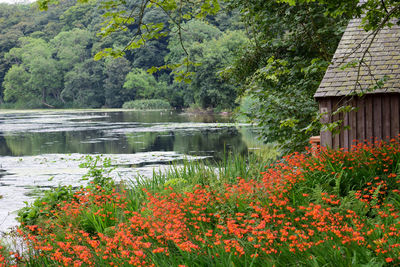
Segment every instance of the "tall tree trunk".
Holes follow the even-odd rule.
[[[42,91],[42,104],[43,104],[48,107],[52,108],[56,108],[55,107],[47,103],[46,102],[46,88],[43,88]]]

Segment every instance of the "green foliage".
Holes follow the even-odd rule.
[[[92,33],[86,30],[75,28],[69,31],[65,31],[61,32],[51,40],[51,44],[54,48],[58,59],[58,65],[62,70],[68,71],[72,69],[76,64],[83,63],[83,61],[89,57],[87,47],[89,45],[92,43]]]
[[[97,63],[92,59],[88,59],[80,64],[76,64],[73,69],[66,73],[64,77],[64,88],[59,97],[65,102],[72,102],[74,107],[84,107],[97,108],[101,107],[104,102],[103,81],[103,70],[102,65]]]
[[[131,31],[131,39],[127,45],[123,48],[107,48],[101,51],[96,54],[96,60],[108,55],[115,56],[124,55],[126,50],[134,50],[146,45],[148,41],[165,37],[167,33],[165,30],[166,23],[164,21],[158,22],[146,20],[145,16],[154,9],[158,9],[160,13],[168,16],[174,23],[178,25],[184,20],[189,20],[193,18],[202,19],[209,15],[215,15],[220,9],[219,1],[215,0],[205,0],[194,4],[190,1],[179,1],[175,0],[169,1],[155,0],[157,1],[146,2],[134,1],[130,7],[133,11],[128,16],[129,12],[120,7],[127,6],[127,2],[113,1],[103,2],[101,7],[107,11],[103,16],[105,19],[104,25],[101,29],[100,35],[104,37],[108,36],[116,32],[127,31]],[[38,1],[41,9],[48,9],[49,0]],[[186,10],[183,15],[182,10]],[[88,2],[85,0],[82,2]]]
[[[89,180],[95,185],[103,187],[105,189],[112,189],[115,185],[113,180],[110,176],[110,173],[116,168],[112,167],[111,158],[103,158],[98,155],[95,157],[87,155],[84,162],[79,165],[80,168],[89,168],[88,172],[82,178],[82,180]]]
[[[0,26],[1,37],[0,56],[6,55],[0,62],[1,96],[15,104],[27,101],[41,105],[75,107],[118,107],[129,100],[154,98],[167,100],[172,106],[180,108],[193,105],[218,110],[233,109],[238,95],[254,98],[255,104],[245,112],[250,121],[260,126],[260,133],[266,142],[279,142],[285,151],[302,149],[309,135],[317,133],[319,125],[315,122],[317,107],[312,97],[330,61],[349,18],[363,14],[364,29],[375,30],[394,22],[390,19],[399,16],[399,5],[397,1],[368,0],[359,4],[357,0],[338,1],[334,0],[307,0],[257,1],[230,0],[224,1],[210,0],[197,2],[187,1],[108,1],[99,3],[83,0],[76,7],[70,0],[49,8],[49,4],[57,1],[41,0],[39,6],[48,12],[36,13],[27,6],[21,6],[15,11],[5,5],[0,17],[5,23]],[[107,55],[117,56],[125,55],[127,60],[89,62],[93,54],[97,60]],[[98,32],[102,39],[96,40],[94,32]],[[2,82],[9,70],[7,81]],[[149,68],[152,76],[145,72]]]
[[[56,208],[59,203],[72,200],[75,196],[74,195],[79,188],[74,188],[71,186],[60,186],[44,191],[42,196],[40,196],[31,204],[26,203],[26,206],[18,211],[18,220],[25,225],[33,225],[37,224],[42,220],[48,219],[50,217],[55,216],[50,211],[55,208]],[[108,190],[110,192],[115,188],[115,184],[113,180],[110,176],[110,174],[114,169],[111,164],[111,158],[103,158],[99,156],[94,157],[89,155],[85,157],[85,162],[80,164],[80,168],[87,168],[88,172],[82,178],[82,180],[90,180],[88,188],[92,188],[96,189],[96,186],[100,187],[104,190]],[[92,221],[94,224],[96,221]]]
[[[185,160],[181,163],[172,165],[164,171],[154,172],[151,179],[142,177],[138,177],[137,181],[131,181],[136,191],[140,192],[143,188],[154,193],[162,193],[166,187],[171,187],[178,192],[184,192],[192,189],[194,185],[209,186],[217,190],[223,190],[225,185],[236,181],[237,177],[259,177],[261,172],[265,170],[265,164],[272,162],[276,159],[277,155],[274,150],[264,153],[250,153],[246,155],[237,155],[233,153],[225,154],[223,158],[219,161],[193,161]]]
[[[193,43],[203,43],[207,40],[217,39],[222,33],[221,29],[228,31],[231,25],[235,29],[239,29],[238,12],[219,13],[216,17],[206,17],[206,14],[215,14],[220,7],[217,1],[203,1],[198,9],[197,3],[182,2],[186,18],[180,21],[176,1],[152,1],[146,8],[140,0],[97,3],[93,1],[81,1],[77,4],[70,0],[48,6],[50,1],[40,1],[39,6],[48,10],[42,13],[23,5],[15,6],[16,11],[7,5],[0,14],[0,19],[6,23],[0,25],[0,103],[6,102],[3,107],[25,107],[24,103],[31,108],[44,107],[75,107],[80,108],[121,107],[124,102],[140,99],[162,99],[167,101],[174,107],[181,108],[188,107],[196,101],[205,107],[217,107],[217,109],[228,109],[233,107],[236,95],[234,86],[224,86],[217,73],[227,62],[220,52],[224,52],[223,48],[218,47],[218,51],[210,52],[210,56],[217,55],[225,64],[215,64],[219,59],[195,71],[203,72],[201,79],[207,79],[213,89],[204,88],[207,82],[204,80],[203,85],[190,88],[173,80],[190,81],[193,70],[188,72],[186,67],[197,67],[201,66],[185,57],[178,35],[185,37],[184,45],[189,46]],[[126,58],[110,58],[93,61],[93,57],[100,59],[101,55],[110,54],[117,55],[119,50]],[[176,30],[182,33],[172,36],[166,36],[167,27],[177,26]],[[231,58],[235,48],[227,48],[227,58]],[[152,74],[147,73],[148,68],[153,70]],[[127,18],[132,10],[132,19]],[[100,32],[102,39],[95,37]],[[179,68],[183,63],[186,68]],[[129,47],[136,48],[130,52]],[[5,75],[8,81],[3,82]]]
[[[124,109],[145,110],[167,110],[171,109],[171,108],[170,104],[166,101],[161,99],[149,99],[147,100],[137,100],[126,102],[122,105]]]
[[[230,110],[234,108],[237,95],[236,87],[220,78],[219,71],[230,65],[243,46],[247,44],[248,40],[242,31],[227,31],[223,33],[216,27],[201,21],[192,20],[182,25],[182,29],[190,33],[182,36],[183,45],[189,55],[191,61],[187,62],[187,56],[181,48],[178,33],[173,33],[168,46],[171,52],[166,57],[167,62],[175,66],[181,65],[180,67],[176,67],[173,72],[176,82],[171,85],[176,91],[183,90],[187,98],[191,97],[192,100],[185,100],[187,106],[195,104],[204,109],[210,108],[217,110]],[[187,84],[180,84],[178,83],[186,80]]]
[[[21,43],[21,48],[13,48],[5,56],[7,60],[18,62],[9,70],[10,74],[7,73],[5,77],[5,92],[4,92],[6,100],[22,101],[26,101],[32,98],[41,99],[42,103],[46,104],[49,95],[59,95],[61,90],[61,76],[56,66],[56,62],[52,57],[52,49],[46,41],[42,39],[37,39],[28,37],[19,39]]]
[[[123,87],[133,95],[135,99],[146,99],[159,98],[164,96],[165,92],[166,84],[161,82],[157,82],[154,76],[142,69],[137,68],[133,68],[126,76],[126,80]]]
[[[194,98],[196,103],[200,104],[202,108],[213,108],[217,110],[231,110],[236,106],[235,101],[238,95],[237,93],[237,89],[234,85],[230,84],[219,75],[220,71],[231,64],[232,64],[239,51],[249,42],[243,31],[227,31],[218,38],[203,42],[203,43],[196,46],[194,44],[194,49],[198,49],[199,53],[194,56],[194,61],[201,63],[197,66],[194,66],[194,71],[195,73],[192,79],[192,83],[189,85],[195,93]]]
[[[294,2],[287,3],[271,1],[256,1],[252,2],[237,0],[231,2],[232,7],[247,11],[243,17],[251,32],[251,41],[232,65],[225,69],[223,76],[235,83],[241,87],[241,96],[255,99],[255,104],[246,109],[245,114],[253,124],[260,126],[260,134],[266,142],[277,142],[285,152],[299,150],[304,148],[310,135],[318,133],[319,127],[312,128],[308,127],[318,111],[317,105],[314,100],[313,96],[325,72],[348,20],[345,16],[330,17],[325,15],[327,11],[327,7],[311,2],[294,4]]]
[[[10,101],[14,102],[18,100],[26,101],[30,100],[33,96],[31,91],[27,88],[26,84],[28,83],[29,79],[29,74],[23,66],[14,65],[7,73],[4,78],[4,83],[3,85],[5,89],[4,92],[4,101]]]
[[[326,14],[335,17],[340,16],[344,14],[350,17],[362,17],[363,25],[364,29],[368,31],[371,30],[376,30],[386,26],[390,26],[395,22],[391,19],[400,17],[400,3],[397,1],[363,0],[365,1],[351,0],[338,1],[336,0],[317,0],[318,4],[325,6],[326,10]],[[279,2],[285,2],[291,5],[302,4],[311,2],[315,2],[312,0],[282,0]]]
[[[52,189],[44,191],[43,196],[39,197],[31,204],[26,203],[26,207],[23,208],[18,211],[18,220],[22,223],[26,225],[33,225],[39,223],[39,221],[53,215],[50,212],[50,210],[55,208],[60,202],[64,201],[68,201],[72,199],[75,190],[70,186],[59,186],[59,187]]]
[[[105,66],[104,73],[106,76],[103,86],[104,90],[105,107],[121,107],[124,102],[128,99],[133,99],[135,96],[135,92],[124,90],[123,86],[127,75],[131,69],[130,67],[130,63],[127,59],[123,58],[119,58],[115,59],[110,59],[106,61]]]
[[[191,20],[179,26],[187,33],[181,36],[182,40],[181,41],[177,27],[172,29],[171,37],[168,44],[168,48],[170,52],[166,57],[166,61],[169,63],[178,64],[182,64],[186,57],[185,51],[182,48],[182,44],[190,55],[190,59],[193,59],[193,56],[197,53],[196,49],[191,49],[191,46],[205,42],[219,37],[222,33],[217,27],[206,22],[198,20]],[[183,68],[186,66],[182,66],[179,68]]]
[[[261,104],[255,106],[246,114],[252,122],[261,126],[261,133],[265,140],[280,143],[285,151],[300,149],[305,145],[308,136],[318,131],[318,124],[310,124],[318,111],[312,96],[328,65],[343,30],[349,18],[366,13],[363,18],[365,30],[374,30],[385,24],[390,24],[390,18],[399,16],[399,4],[395,1],[367,0],[360,4],[355,0],[338,1],[332,0],[313,1],[309,0],[258,1],[228,0],[227,4],[233,12],[239,10],[252,41],[232,66],[232,58],[225,63],[217,44],[209,43],[206,47],[214,51],[203,51],[202,44],[219,37],[218,29],[198,20],[217,13],[221,9],[219,1],[205,1],[194,3],[187,1],[153,1],[148,4],[135,2],[128,8],[133,11],[129,17],[125,9],[126,3],[111,1],[104,4],[106,22],[100,35],[107,36],[123,31],[129,32],[132,39],[126,46],[116,46],[107,48],[97,54],[97,58],[107,55],[115,56],[126,53],[129,49],[143,49],[149,42],[158,41],[165,38],[170,28],[169,53],[165,54],[166,64],[161,64],[160,60],[151,69],[152,71],[173,69],[172,73],[176,81],[193,82],[188,85],[171,84],[175,92],[170,102],[180,106],[189,106],[194,104],[203,108],[230,109],[235,106],[236,88],[214,77],[221,67],[227,67],[224,76],[243,88],[242,95],[249,95]],[[169,27],[166,18],[156,20],[152,17],[158,12],[169,18],[172,23]],[[45,0],[41,2],[41,8],[47,8],[49,2]],[[148,58],[161,59],[150,52]],[[214,62],[224,62],[221,66]]]

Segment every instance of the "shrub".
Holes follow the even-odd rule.
[[[167,101],[159,99],[150,99],[146,100],[137,100],[126,102],[123,104],[123,108],[126,109],[145,110],[162,110],[171,109],[170,105]]]

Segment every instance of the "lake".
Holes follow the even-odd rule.
[[[87,183],[79,178],[88,171],[79,167],[86,155],[99,155],[110,158],[116,168],[111,175],[116,179],[133,179],[137,175],[151,176],[153,170],[160,171],[171,163],[181,161],[185,159],[192,160],[208,158],[219,160],[225,152],[246,153],[250,149],[254,149],[256,143],[250,127],[244,124],[235,124],[230,116],[207,114],[190,114],[173,111],[145,111],[101,110],[38,110],[33,111],[0,111],[0,231],[5,231],[10,227],[17,225],[15,219],[17,210],[33,200],[42,190],[61,185],[69,185],[78,186]]]

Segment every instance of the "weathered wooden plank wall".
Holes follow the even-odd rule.
[[[398,136],[400,129],[400,94],[394,93],[392,94],[369,94],[362,97],[345,98],[341,97],[336,97],[322,98],[318,99],[321,113],[328,112],[328,115],[324,115],[322,119],[322,123],[327,123],[339,120],[343,121],[342,129],[340,134],[334,135],[330,131],[321,132],[321,146],[337,148],[344,148],[348,149],[355,144],[355,140],[362,141],[371,141],[384,139],[385,140]],[[340,106],[349,104],[350,104],[358,109],[347,114],[333,115],[329,115]],[[350,129],[345,129],[347,125]]]

